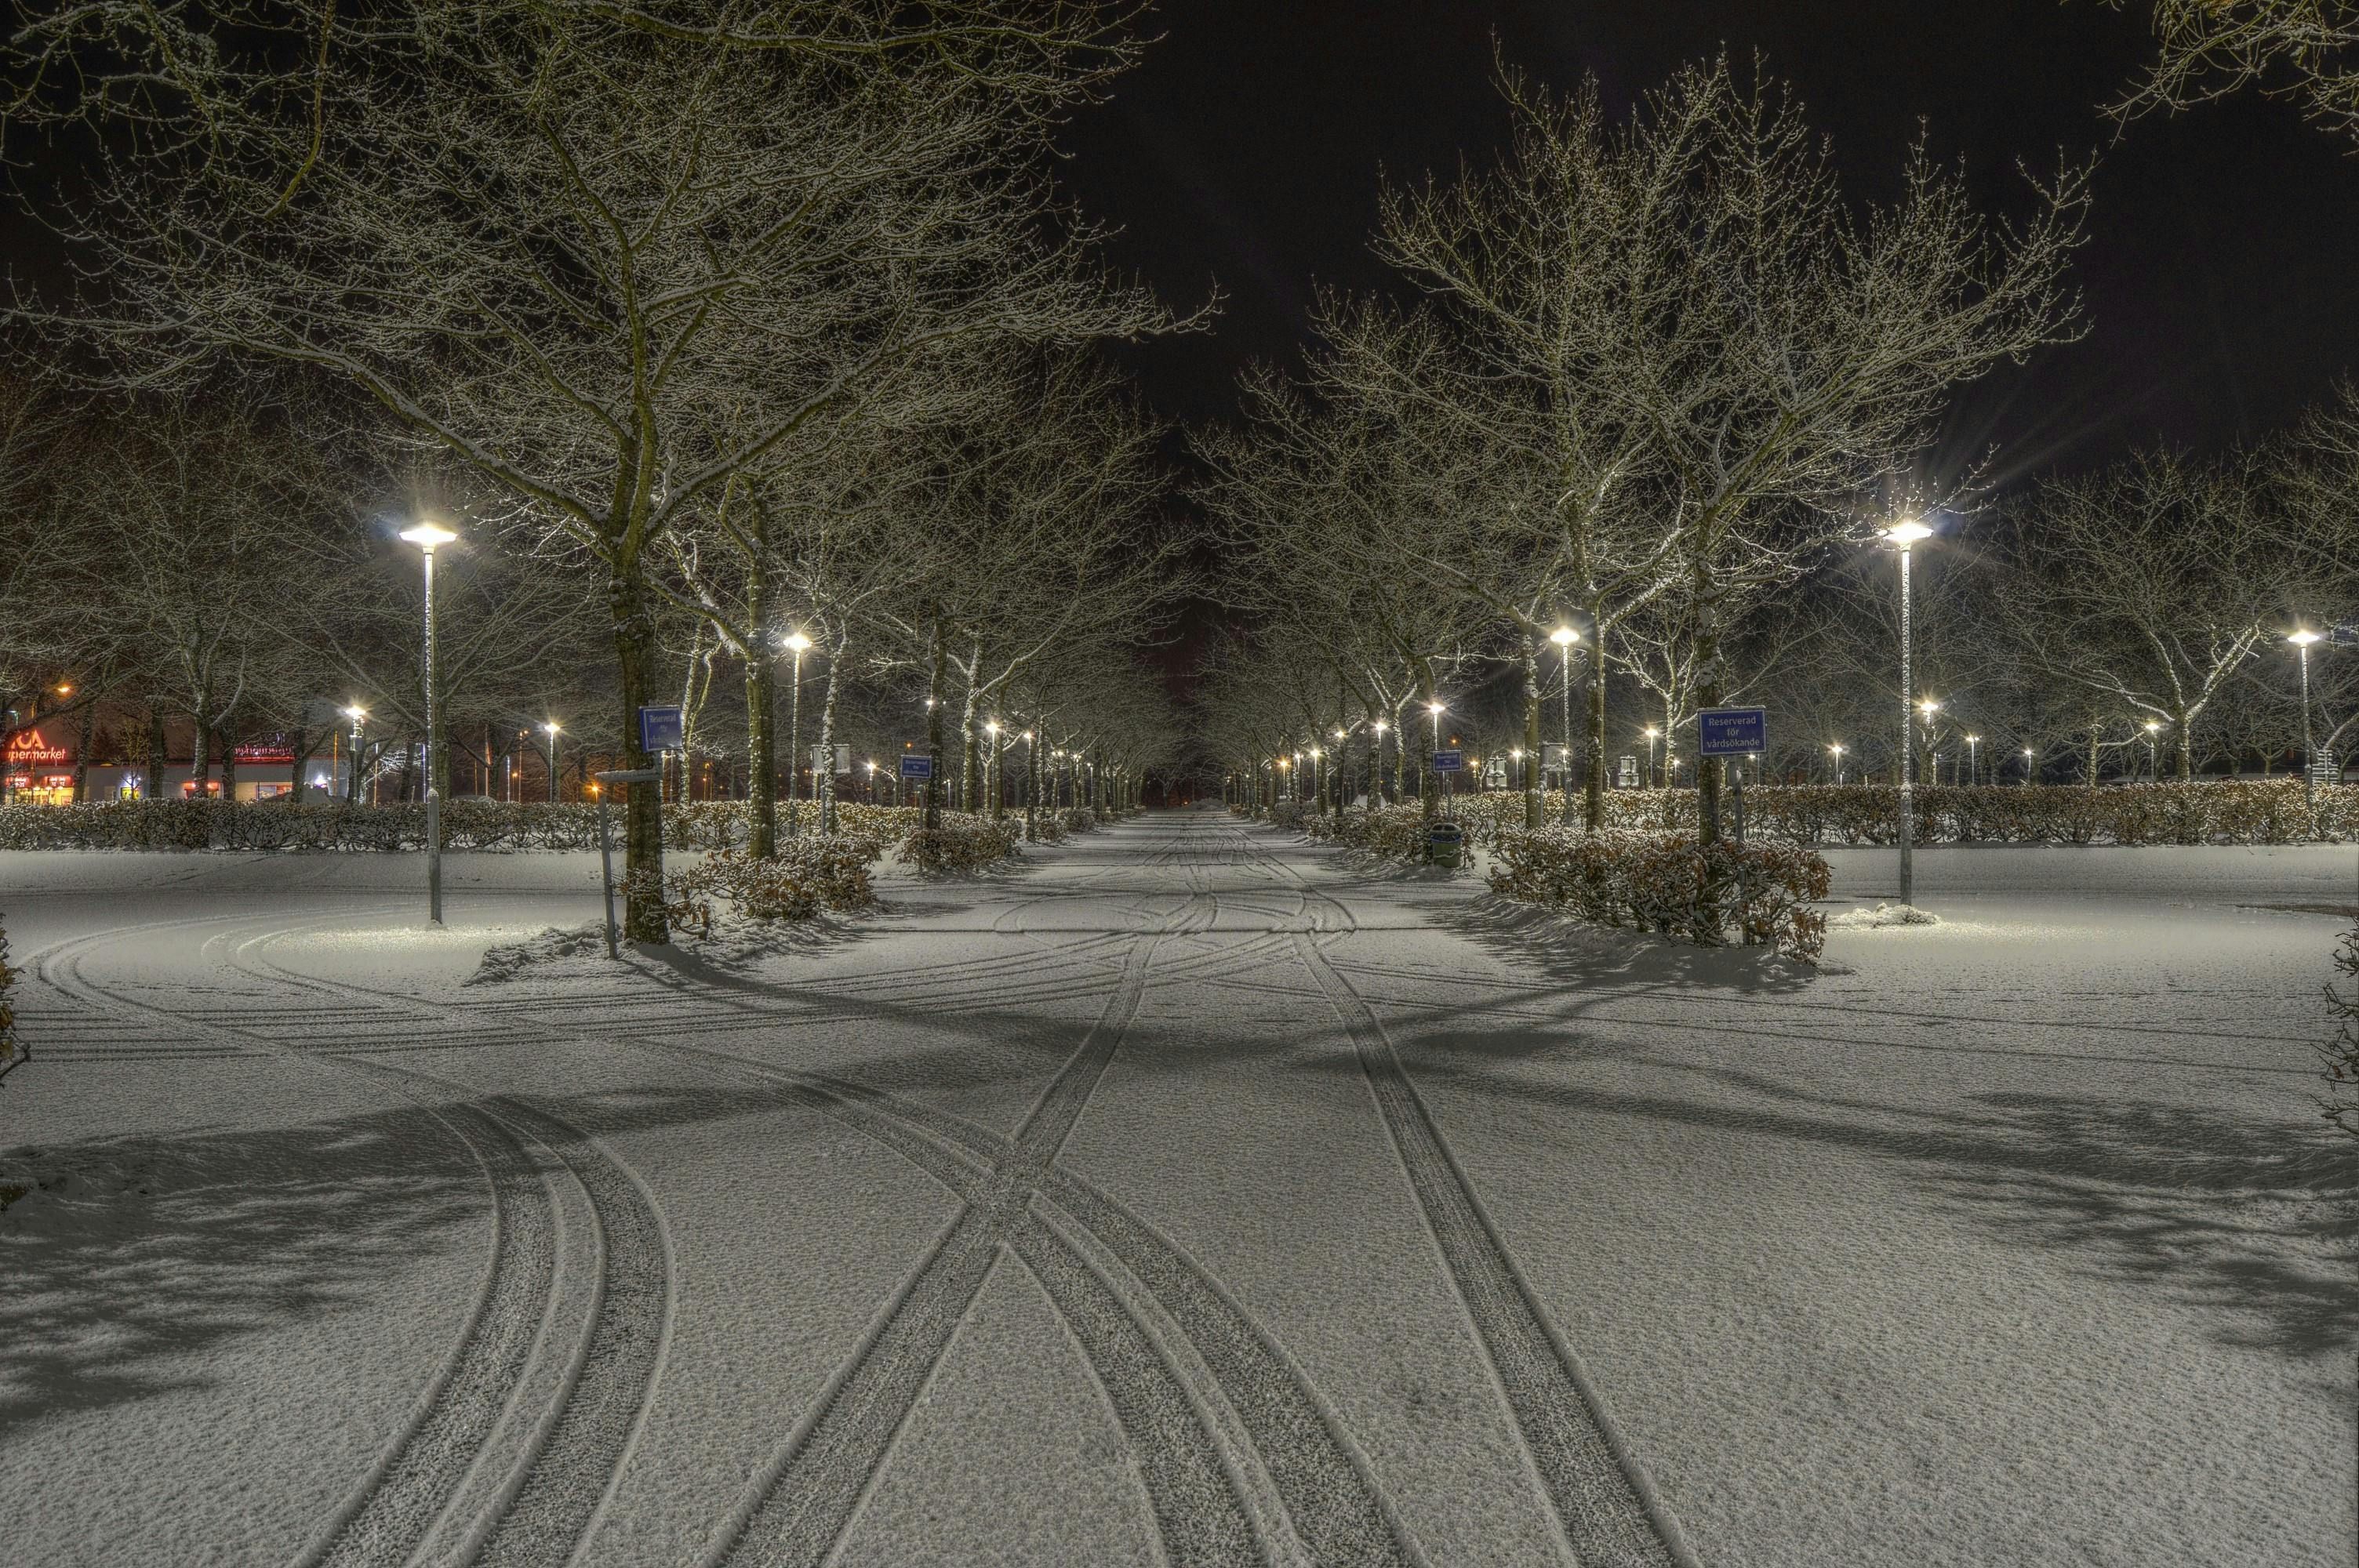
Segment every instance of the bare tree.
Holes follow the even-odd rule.
[[[618,663],[618,752],[642,765],[635,713],[656,695],[656,631],[649,583],[665,536],[734,475],[947,339],[983,333],[1061,340],[1158,330],[1166,319],[1140,292],[1103,285],[1085,262],[1091,233],[1060,220],[1038,165],[1050,111],[1125,57],[1109,8],[947,6],[933,38],[902,49],[898,6],[534,5],[340,10],[329,0],[197,13],[101,5],[19,37],[17,115],[101,114],[119,129],[90,203],[59,220],[103,292],[54,319],[102,333],[132,379],[156,384],[222,353],[306,364],[366,394],[421,443],[457,460],[525,505],[600,579]],[[627,816],[633,936],[662,940],[661,837],[653,796],[636,792]],[[767,357],[793,378],[741,438],[718,449],[702,441],[695,410],[716,385],[743,386]]]

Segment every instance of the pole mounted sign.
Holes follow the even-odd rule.
[[[1463,752],[1458,749],[1436,750],[1432,754],[1432,768],[1437,773],[1452,773],[1462,771],[1464,766]]]
[[[638,710],[640,744],[642,752],[652,752],[680,750],[682,741],[683,723],[682,709],[677,706],[664,707],[641,707]]]
[[[1699,752],[1705,757],[1751,756],[1766,752],[1766,709],[1761,708],[1735,708],[1703,710],[1699,715]]]
[[[926,780],[932,778],[934,759],[929,755],[904,754],[899,760],[899,777],[909,780]]]

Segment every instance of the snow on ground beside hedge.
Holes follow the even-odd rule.
[[[1433,1564],[1566,1557],[1519,1425],[1473,1325],[1512,1330],[1495,1298],[1462,1295],[1363,1063],[1393,1053],[1553,1325],[1707,1564],[2327,1568],[2348,1561],[2354,1244],[2350,1146],[2323,1141],[2310,1113],[2326,954],[2346,921],[2247,904],[2311,902],[2352,867],[2348,850],[2223,864],[2208,851],[2089,851],[2074,878],[2006,893],[1943,890],[1940,854],[1920,855],[1918,896],[1944,924],[1919,930],[1836,931],[1824,973],[1731,951],[1487,929],[1473,877],[1386,879],[1269,830],[1150,816],[972,882],[916,883],[853,938],[718,971],[693,954],[565,963],[509,987],[463,988],[488,946],[596,917],[594,856],[587,888],[469,887],[427,934],[407,890],[254,883],[230,856],[191,859],[195,876],[130,896],[88,855],[0,860],[47,890],[8,911],[49,1052],[0,1091],[0,1181],[12,1169],[82,1175],[70,1201],[100,1208],[0,1217],[0,1541],[28,1562],[288,1562],[371,1472],[458,1345],[495,1241],[481,1170],[449,1127],[477,1100],[538,1107],[593,1135],[562,1152],[645,1194],[659,1228],[606,1230],[611,1283],[646,1269],[659,1295],[601,1294],[592,1215],[564,1163],[537,1156],[513,1219],[537,1189],[555,1195],[546,1344],[478,1472],[454,1476],[458,1519],[489,1515],[602,1300],[660,1351],[642,1392],[617,1398],[625,1420],[560,1458],[592,1566],[702,1563],[959,1211],[924,1144],[902,1150],[725,1059],[824,1072],[1007,1135],[1101,1019],[1124,1029],[1054,1165],[1138,1216],[1284,1351]],[[1217,1463],[1245,1441],[1211,1378],[1221,1342],[1205,1330],[1213,1298],[1101,1260],[1112,1316],[1067,1318],[1012,1253],[925,1373],[836,1560],[1142,1563],[1173,1556],[1148,1506],[1148,1463],[1180,1457],[1212,1410],[1213,1469],[1274,1506],[1266,1465]],[[1147,1315],[1158,1343],[1216,1346],[1173,1393],[1093,1368],[1082,1333]],[[309,1057],[223,1028],[261,1020],[271,1041],[343,1042],[353,1054]],[[126,1022],[97,1020],[55,984],[125,998]],[[1973,878],[2041,864],[2039,850],[1976,852]]]

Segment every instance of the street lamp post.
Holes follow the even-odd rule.
[[[989,773],[984,785],[983,805],[986,815],[995,816],[1000,814],[1003,788],[999,767],[999,737],[1003,727],[995,719],[985,722]]]
[[[1562,690],[1560,694],[1560,719],[1562,751],[1561,778],[1565,795],[1564,814],[1566,824],[1570,825],[1573,816],[1571,762],[1571,744],[1570,658],[1572,645],[1578,639],[1578,631],[1569,626],[1560,626],[1550,633],[1550,641],[1560,647]]]
[[[1843,773],[1841,760],[1846,749],[1839,743],[1831,743],[1828,748],[1831,756],[1834,759],[1835,777],[1834,783],[1839,786],[1843,783]]]
[[[1645,728],[1644,734],[1648,745],[1647,759],[1648,786],[1655,787],[1658,782],[1667,787],[1669,780],[1658,772],[1656,758],[1656,742],[1660,735],[1660,730],[1651,725]]]
[[[349,803],[358,804],[363,727],[367,715],[366,710],[356,704],[345,707],[342,711],[350,719],[352,727],[351,739],[350,770],[347,775],[346,797]]]
[[[442,925],[440,826],[440,794],[434,771],[440,757],[435,667],[436,623],[434,602],[436,548],[456,540],[457,535],[434,524],[423,524],[403,532],[399,536],[422,549],[424,579],[424,621],[422,665],[426,736],[423,760],[425,789],[429,923],[437,926]]]
[[[2036,771],[2036,753],[2033,748],[2027,747],[2023,749],[2022,754],[2026,762],[2026,774],[2025,784],[2027,788],[2033,782]]]
[[[800,765],[799,733],[800,666],[803,653],[812,646],[811,640],[799,630],[782,638],[782,644],[792,654],[792,692],[790,699],[790,729],[788,796],[787,833],[789,838],[796,837],[799,829],[799,784]]]
[[[1897,548],[1900,570],[1900,752],[1897,798],[1899,857],[1899,901],[1905,905],[1913,903],[1913,716],[1911,665],[1911,546],[1931,535],[1932,530],[1914,520],[1908,520],[1883,531],[1883,536]]]
[[[2299,662],[2300,682],[2300,703],[2303,751],[2302,755],[2305,812],[2315,819],[2315,769],[2313,763],[2313,742],[2308,666],[2308,656],[2310,646],[2321,640],[2321,634],[2304,628],[2288,635],[2287,641],[2297,647]]]
[[[1372,808],[1385,804],[1382,795],[1382,756],[1385,734],[1387,727],[1385,720],[1377,719],[1373,722],[1375,736],[1372,751],[1369,794]]]
[[[559,736],[562,726],[553,719],[545,722],[541,727],[548,739],[549,783],[549,800],[552,805],[560,800]]]
[[[1439,720],[1445,708],[1441,702],[1435,700],[1427,704],[1431,723],[1431,741],[1429,752],[1429,771],[1433,779],[1437,795],[1440,794],[1443,784],[1440,771],[1432,765],[1435,752],[1440,750],[1439,736]]]
[[[1979,782],[1978,753],[1978,735],[1967,734],[1962,738],[1969,748],[1969,774],[1966,784],[1970,786],[1977,785]]]
[[[2158,756],[2157,749],[2157,734],[2161,725],[2158,720],[2147,720],[2143,724],[2149,750],[2149,784],[2158,784]]]

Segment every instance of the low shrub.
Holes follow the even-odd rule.
[[[2086,788],[2079,785],[1925,787],[1913,791],[1916,843],[2009,842],[2124,845],[2181,844],[2277,845],[2359,838],[2359,784],[2319,788],[2313,825],[2298,776]],[[1897,840],[1897,790],[1882,785],[1772,785],[1745,791],[1747,839],[1798,844],[1890,845]],[[1698,796],[1692,790],[1610,790],[1604,796],[1604,829],[1625,831],[1695,831]],[[1524,830],[1522,795],[1502,791],[1458,798],[1453,810],[1473,842],[1487,846],[1499,832]],[[1563,823],[1564,795],[1551,792],[1544,802],[1548,824]],[[1733,795],[1723,795],[1723,827],[1733,827]]]
[[[1069,835],[1063,824],[1055,813],[1038,813],[1027,824],[1026,836],[1028,841],[1049,843],[1062,842]]]
[[[1538,830],[1503,829],[1494,834],[1491,887],[1502,896],[1550,907],[1567,907],[1581,919],[1610,926],[1628,926],[1706,946],[1720,946],[1734,930],[1745,945],[1767,945],[1794,957],[1813,960],[1824,947],[1825,916],[1811,906],[1827,896],[1831,871],[1822,858],[1809,849],[1777,844],[1718,842],[1705,849],[1680,833],[1611,831],[1593,834],[1553,826]]]
[[[1060,814],[1060,821],[1067,833],[1082,833],[1093,831],[1099,824],[1099,818],[1093,809],[1084,806],[1065,807]]]
[[[1272,825],[1291,831],[1302,831],[1308,817],[1317,815],[1314,808],[1300,802],[1281,801],[1270,808],[1268,819]]]
[[[843,838],[810,836],[782,844],[773,859],[755,859],[730,849],[712,849],[701,862],[669,878],[664,899],[673,925],[705,936],[711,933],[716,901],[748,919],[765,923],[808,920],[823,909],[855,911],[874,906],[875,900],[866,868],[868,857]]]
[[[1019,853],[1020,827],[1013,819],[944,814],[940,828],[919,828],[903,838],[894,852],[895,860],[927,875],[962,875],[977,873]]]
[[[1315,839],[1338,843],[1348,849],[1382,859],[1407,859],[1423,854],[1425,825],[1421,808],[1413,805],[1346,811],[1340,819],[1325,816],[1305,818],[1305,829]]]

